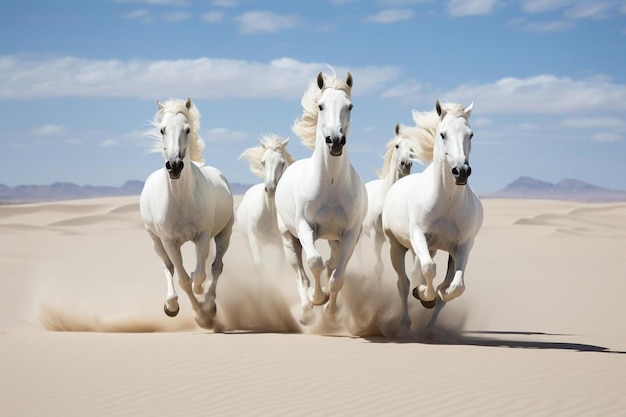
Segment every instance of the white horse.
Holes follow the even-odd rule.
[[[251,251],[255,265],[260,266],[262,262],[262,249],[264,245],[269,244],[282,245],[282,240],[277,224],[275,202],[275,189],[285,169],[295,161],[286,148],[289,139],[284,139],[277,135],[263,135],[260,140],[260,145],[246,149],[240,156],[248,159],[250,168],[253,173],[264,180],[264,182],[253,186],[244,194],[237,211],[237,225],[239,230],[243,232]]]
[[[293,131],[301,137],[304,144],[313,150],[312,156],[295,162],[286,170],[276,190],[276,204],[279,227],[287,260],[296,272],[301,303],[300,322],[306,325],[313,321],[313,305],[325,305],[324,310],[331,320],[337,320],[337,296],[344,282],[347,263],[352,255],[361,230],[361,225],[367,209],[367,199],[365,187],[360,177],[350,163],[346,143],[350,125],[352,75],[348,73],[346,81],[339,80],[334,76],[327,76],[319,72],[316,82],[310,84],[302,99],[303,115],[294,123]],[[330,257],[325,263],[314,244],[317,239],[329,240]],[[304,247],[307,263],[314,277],[314,287],[310,289],[310,282],[303,267],[302,252]],[[320,277],[325,268],[330,278],[328,288],[322,288]]]
[[[368,199],[368,209],[363,224],[363,233],[373,238],[374,243],[375,273],[379,278],[383,272],[382,249],[385,239],[382,227],[382,210],[385,196],[390,187],[399,179],[410,174],[416,147],[412,132],[417,128],[402,126],[396,123],[395,130],[395,137],[387,143],[383,167],[378,173],[379,178],[365,183]]]
[[[390,253],[392,265],[398,276],[398,290],[402,305],[401,332],[408,332],[411,325],[407,307],[410,283],[405,270],[405,253],[410,248],[415,254],[414,268],[422,283],[411,292],[427,308],[438,306],[430,322],[431,326],[444,303],[461,295],[465,289],[464,274],[471,248],[482,223],[483,215],[482,203],[467,182],[471,172],[469,157],[473,133],[468,122],[474,103],[465,108],[459,104],[449,103],[442,105],[436,101],[436,112],[423,113],[413,112],[414,119],[420,129],[421,148],[416,151],[417,159],[429,164],[422,173],[406,176],[395,183],[390,189],[384,204],[382,218],[384,232],[390,244]],[[449,253],[447,272],[444,281],[434,290],[433,283],[436,273],[436,265],[432,258],[439,249]],[[437,294],[443,302],[437,303]]]
[[[216,285],[223,268],[223,257],[229,245],[234,218],[232,197],[229,184],[223,174],[214,167],[203,165],[202,151],[205,144],[199,136],[199,112],[189,98],[185,100],[170,100],[163,103],[157,102],[158,110],[153,119],[154,136],[165,160],[165,166],[151,174],[146,181],[140,197],[140,210],[147,230],[153,241],[155,251],[162,260],[167,283],[167,295],[164,307],[165,313],[171,317],[176,316],[179,310],[178,297],[174,289],[173,275],[176,270],[179,284],[191,301],[194,318],[199,326],[210,329],[213,325],[216,312]],[[196,267],[190,278],[185,270],[180,248],[187,241],[194,241],[196,250]],[[211,268],[212,282],[202,301],[198,300],[194,294],[204,294],[203,284],[206,278],[206,264],[210,250],[211,238],[215,241],[215,257]]]

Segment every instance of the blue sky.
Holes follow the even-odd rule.
[[[301,113],[300,99],[310,81],[330,63],[342,78],[349,70],[354,76],[352,124],[348,144],[351,160],[365,181],[373,180],[396,123],[413,124],[411,110],[432,111],[436,99],[475,105],[469,122],[474,130],[471,186],[481,194],[497,190],[523,175],[553,182],[574,177],[604,187],[626,190],[626,1],[524,0],[495,0],[265,1],[125,0],[71,1],[23,0],[4,4],[0,20],[0,149],[3,155],[2,185],[47,184],[58,181],[119,186],[129,179],[143,180],[162,165],[161,155],[148,153],[152,141],[143,135],[156,109],[155,100],[191,97],[200,110],[206,162],[222,170],[231,182],[250,183],[260,182],[238,157],[245,148],[256,145],[262,132],[292,137],[288,148],[297,159],[311,155],[290,130],[293,122]]]

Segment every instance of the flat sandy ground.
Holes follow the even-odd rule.
[[[431,314],[414,299],[409,300],[415,335],[404,341],[392,337],[400,319],[395,276],[388,262],[381,278],[373,274],[371,241],[363,239],[354,254],[340,299],[342,323],[330,324],[318,307],[316,324],[303,329],[296,320],[298,298],[294,274],[275,250],[268,249],[265,268],[253,267],[242,233],[234,233],[218,288],[218,320],[223,332],[205,331],[194,324],[185,294],[180,290],[181,312],[175,319],[163,314],[166,286],[161,265],[140,220],[137,196],[0,207],[0,416],[335,416],[624,416],[626,407],[626,204],[591,204],[568,202],[521,200],[484,200],[485,220],[470,257],[464,295],[445,306],[433,331],[424,327]],[[189,270],[194,265],[193,246],[183,247]],[[445,255],[438,254],[438,282],[445,270]]]

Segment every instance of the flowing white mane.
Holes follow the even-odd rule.
[[[162,126],[162,122],[163,116],[167,113],[180,113],[185,116],[190,126],[189,141],[188,148],[190,159],[195,162],[201,163],[205,162],[202,153],[204,146],[204,142],[199,135],[200,123],[200,114],[196,106],[189,99],[190,105],[187,109],[187,100],[172,99],[161,103],[161,107],[154,116],[151,122],[153,129],[148,133],[155,141],[153,151],[158,152],[162,152],[163,145],[160,130]]]
[[[413,118],[416,124],[417,129],[415,133],[415,137],[418,141],[418,145],[415,150],[415,157],[421,162],[426,165],[430,164],[433,159],[433,152],[436,133],[441,121],[440,117],[435,111],[427,112],[420,112],[413,110]],[[455,117],[466,117],[465,112],[465,107],[457,103],[441,103],[442,110]]]
[[[260,139],[260,145],[246,149],[239,157],[248,159],[250,169],[252,173],[261,178],[264,178],[264,172],[262,162],[263,155],[267,149],[270,149],[281,153],[285,159],[288,166],[295,161],[292,155],[287,150],[284,144],[284,139],[278,135],[274,134],[269,134],[267,135],[262,135]]]
[[[316,134],[319,111],[318,103],[322,95],[323,91],[317,86],[317,81],[313,80],[305,92],[301,100],[301,104],[303,108],[303,112],[300,118],[295,121],[292,127],[292,131],[300,137],[303,144],[310,149],[315,149]],[[331,88],[345,92],[351,98],[351,87],[347,84],[346,80],[337,79],[336,74],[330,75],[323,74],[324,80],[324,89]],[[344,134],[347,136],[349,132],[345,130]]]

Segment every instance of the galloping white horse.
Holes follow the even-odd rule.
[[[216,312],[216,285],[223,268],[223,257],[229,245],[234,218],[233,200],[228,182],[221,172],[213,167],[203,165],[202,151],[205,144],[199,136],[199,112],[189,98],[185,100],[170,100],[163,103],[157,102],[158,110],[153,119],[155,140],[165,160],[165,166],[151,174],[146,181],[140,197],[140,210],[147,230],[153,241],[155,251],[162,260],[167,283],[167,295],[164,307],[165,313],[172,318],[179,312],[178,297],[174,289],[173,274],[177,272],[179,284],[190,299],[194,318],[199,326],[210,329],[213,325]],[[196,249],[196,267],[190,278],[185,270],[180,248],[186,241],[194,241]],[[216,254],[211,268],[212,282],[202,301],[198,300],[194,294],[204,294],[203,284],[206,278],[206,264],[210,249],[211,238],[215,240]]]
[[[383,271],[383,264],[381,254],[385,239],[382,227],[382,210],[385,197],[390,187],[399,179],[410,173],[414,156],[416,139],[413,138],[412,133],[416,128],[403,126],[396,124],[395,129],[395,137],[387,142],[383,168],[378,172],[379,178],[365,183],[368,199],[368,209],[363,224],[363,232],[374,239],[375,273],[379,278]]]
[[[419,137],[423,145],[416,151],[417,159],[429,164],[423,172],[401,178],[391,187],[384,204],[382,218],[384,232],[390,244],[390,253],[392,265],[398,276],[398,290],[402,305],[401,327],[404,333],[410,329],[407,301],[410,283],[405,270],[405,253],[409,248],[416,254],[414,268],[422,283],[411,292],[427,308],[438,306],[431,321],[431,326],[444,303],[460,296],[465,289],[464,274],[470,251],[482,223],[483,215],[482,203],[467,183],[471,171],[469,157],[473,133],[468,122],[474,103],[466,107],[452,103],[442,105],[436,101],[436,112],[422,113],[414,112],[414,118],[421,132]],[[432,258],[438,250],[448,251],[449,255],[446,277],[435,293],[433,283],[436,273],[436,265]],[[443,302],[437,303],[437,294]]]
[[[313,150],[312,157],[298,160],[287,169],[278,185],[276,192],[276,204],[279,228],[283,238],[283,244],[287,260],[296,272],[301,303],[300,322],[309,325],[313,319],[313,305],[326,304],[324,309],[331,320],[336,320],[337,296],[344,282],[347,263],[352,255],[361,230],[361,225],[367,209],[366,190],[360,177],[350,163],[346,143],[350,125],[352,75],[348,73],[346,81],[339,80],[334,76],[327,76],[319,72],[316,82],[310,84],[302,99],[303,115],[294,123],[293,131],[301,137],[304,144]],[[328,260],[324,263],[314,243],[318,238],[328,240],[331,252]],[[302,253],[304,247],[308,266],[314,277],[314,287],[310,289],[310,282],[303,268]],[[322,288],[320,277],[325,268],[329,274],[329,289]]]
[[[248,159],[250,168],[253,173],[263,179],[264,183],[256,184],[245,192],[237,211],[237,227],[243,233],[248,242],[255,265],[261,265],[262,247],[267,244],[282,245],[282,240],[277,224],[275,202],[275,193],[276,187],[285,169],[295,161],[286,148],[289,139],[284,139],[276,135],[263,135],[260,140],[260,145],[246,149],[240,156]]]

